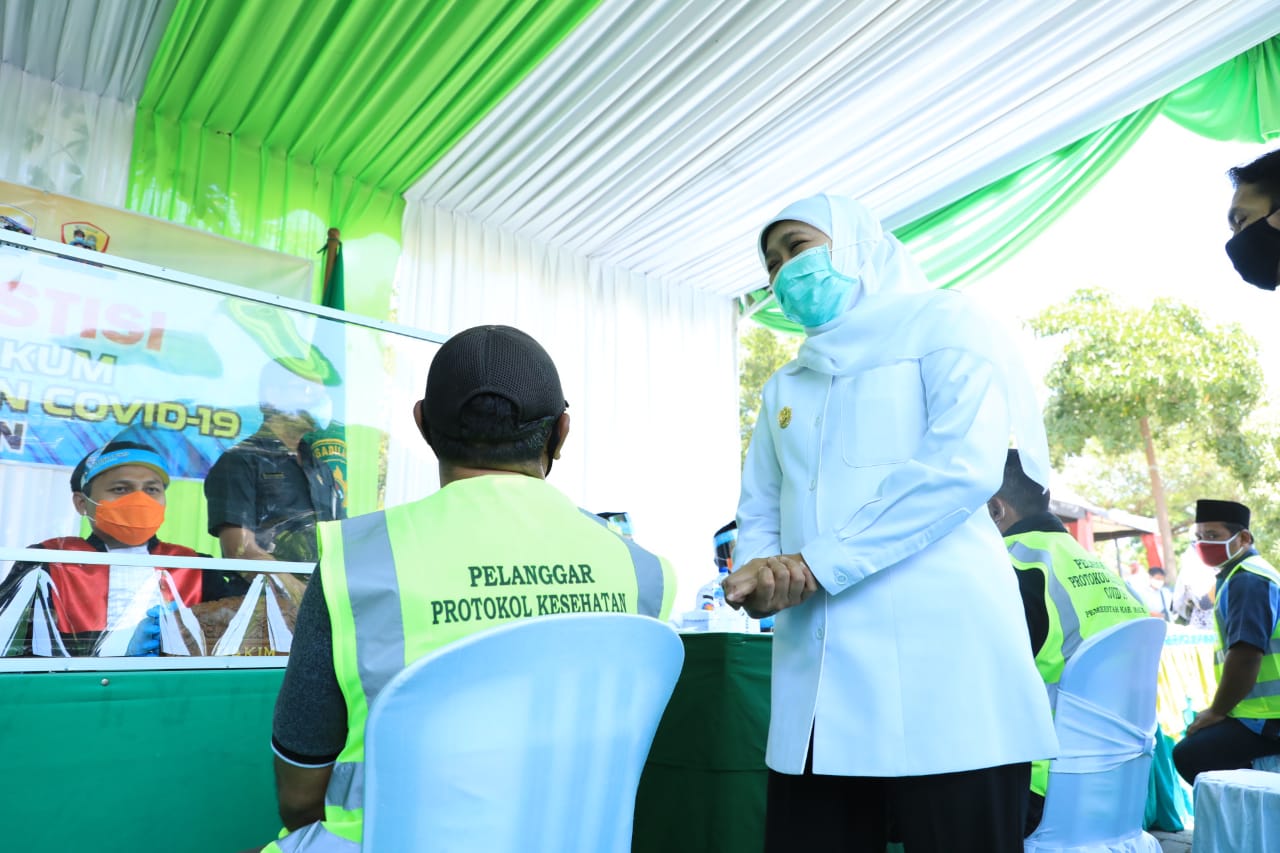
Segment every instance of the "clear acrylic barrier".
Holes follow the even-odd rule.
[[[216,666],[242,666],[242,658],[275,658],[289,654],[298,609],[313,564],[34,549],[0,548],[7,575],[0,587],[0,671],[78,669],[189,668],[185,665],[210,666],[209,659],[223,659]],[[99,625],[86,625],[86,589],[100,588],[112,573],[124,574],[124,580],[111,579],[112,605]],[[284,665],[279,661],[259,665]]]
[[[315,524],[419,498],[436,488],[436,463],[413,422],[411,407],[420,398],[430,360],[443,337],[21,235],[0,234],[0,491],[7,499],[0,522],[0,668],[95,668],[107,657],[139,667],[279,665],[282,639],[316,559]],[[102,508],[122,495],[108,492],[107,473],[87,479],[78,497],[69,482],[76,464],[111,442],[132,442],[159,453],[170,479],[163,493],[163,522],[150,540],[129,549],[104,532]],[[125,654],[142,617],[158,619],[167,645],[162,659]],[[228,630],[238,613],[244,632],[238,644]],[[211,559],[205,554],[254,557],[259,559]],[[39,644],[39,653],[4,632]],[[256,647],[251,640],[264,629],[270,636]]]

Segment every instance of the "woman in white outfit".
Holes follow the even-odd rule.
[[[1047,449],[1040,413],[1016,355],[996,326],[958,293],[933,290],[903,247],[862,205],[848,198],[818,195],[789,206],[763,228],[758,246],[780,306],[807,333],[797,358],[769,379],[745,464],[738,516],[737,570],[725,582],[726,598],[758,615],[775,613],[767,850],[883,851],[890,824],[898,827],[907,851],[1021,851],[1031,760],[1055,756],[1057,745],[1044,686],[1033,663],[1015,576],[984,503],[999,489],[1010,437],[1016,438],[1028,475],[1047,486]]]

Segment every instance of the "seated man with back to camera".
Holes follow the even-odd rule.
[[[27,576],[38,570],[46,570],[57,591],[51,595],[59,638],[67,653],[74,656],[153,656],[160,653],[159,608],[172,598],[157,569],[147,567],[28,562],[16,564],[0,588],[0,612],[7,606],[26,606],[14,599]],[[192,557],[208,557],[184,546],[163,542],[155,536],[165,516],[165,493],[171,477],[163,458],[151,448],[135,442],[112,442],[82,458],[70,477],[73,505],[91,524],[89,537],[53,537],[30,547],[40,549]],[[177,568],[166,570],[185,605],[245,594],[248,585],[238,573]],[[43,642],[31,621],[21,638],[16,638],[11,654],[26,655],[42,653]]]
[[[1147,616],[1145,606],[1132,595],[1125,583],[1084,547],[1068,531],[1050,510],[1050,493],[1024,473],[1017,449],[1007,452],[1002,488],[988,501],[988,511],[1003,536],[1018,578],[1034,660],[1048,690],[1051,707],[1056,709],[1057,687],[1066,664],[1082,641],[1113,625]],[[1033,761],[1026,834],[1030,835],[1041,822],[1048,783],[1049,760]]]
[[[292,651],[276,707],[273,732],[278,803],[287,833],[265,851],[359,851],[362,836],[363,730],[377,691],[405,666],[448,643],[511,620],[574,612],[613,611],[667,618],[674,594],[674,576],[669,563],[609,530],[605,521],[578,507],[545,480],[569,433],[569,417],[557,370],[546,351],[527,334],[506,326],[481,326],[456,334],[440,348],[430,365],[424,397],[412,409],[419,429],[439,460],[440,489],[422,500],[352,519],[320,524],[321,559],[299,610]]]

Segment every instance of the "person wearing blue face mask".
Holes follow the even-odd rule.
[[[259,396],[263,420],[258,432],[228,449],[212,466],[203,485],[208,504],[208,531],[220,540],[223,557],[312,562],[317,558],[316,523],[345,518],[342,490],[329,465],[315,458],[303,436],[328,427],[332,416],[332,402],[324,386],[295,373],[283,359],[268,362],[260,375]]]
[[[859,202],[820,194],[791,205],[764,226],[757,246],[779,306],[807,335],[796,358],[768,380],[745,464],[737,520],[736,570],[723,582],[727,601],[759,617],[775,614],[771,716],[766,757],[770,769],[765,850],[883,851],[893,825],[909,851],[1021,851],[1032,760],[1056,757],[1057,745],[1049,704],[1031,655],[1019,591],[999,533],[989,520],[985,503],[1000,488],[1010,437],[1016,438],[1026,473],[1047,488],[1048,450],[1038,406],[1015,352],[993,324],[960,294],[934,290],[903,247]]]

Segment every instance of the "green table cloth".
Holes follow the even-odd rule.
[[[764,757],[770,710],[771,635],[708,633],[682,635],[686,656],[680,678],[656,734],[638,790],[632,851],[733,851],[737,853],[760,853],[763,848],[767,773]]]

